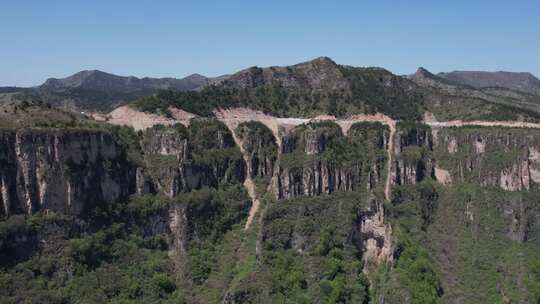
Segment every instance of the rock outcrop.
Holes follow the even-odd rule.
[[[392,226],[385,222],[383,206],[380,202],[372,202],[371,206],[366,210],[360,212],[359,220],[358,223],[360,248],[363,254],[362,258],[364,261],[364,270],[369,271],[370,264],[378,265],[384,262],[392,262],[393,257],[392,236]]]

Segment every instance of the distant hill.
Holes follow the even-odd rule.
[[[35,88],[20,88],[10,87],[0,88],[0,101],[22,101],[50,103],[54,106],[68,110],[92,110],[107,111],[117,106],[146,95],[152,94],[159,90],[187,91],[196,89],[208,84],[210,79],[197,73],[181,79],[171,78],[139,78],[132,76],[120,76],[97,70],[85,70],[65,78],[49,78],[41,85]]]
[[[453,104],[458,106],[454,106],[452,109],[448,108],[449,111],[460,113],[456,118],[467,115],[467,112],[474,111],[477,113],[485,112],[487,108],[493,108],[495,103],[504,106],[496,111],[502,115],[506,112],[510,113],[516,110],[504,108],[507,107],[513,107],[537,113],[540,113],[540,96],[522,91],[500,86],[479,86],[478,83],[467,83],[456,77],[448,77],[449,73],[440,73],[436,75],[423,68],[419,68],[415,74],[408,77],[415,82],[415,83],[427,90],[426,99],[432,100],[429,103],[442,108],[447,107]],[[494,109],[488,110],[493,113]],[[516,87],[518,81],[515,79]]]
[[[132,76],[127,77],[115,75],[97,70],[85,70],[68,77],[59,79],[55,78],[50,78],[43,84],[39,86],[39,90],[47,91],[51,92],[56,91],[64,91],[72,89],[80,89],[121,92],[127,93],[132,92],[148,90],[166,89],[181,90],[191,90],[208,83],[208,79],[202,75],[194,74],[182,79],[170,78],[139,78]]]
[[[540,80],[530,73],[521,73],[501,71],[497,72],[475,71],[454,71],[447,73],[439,73],[438,76],[442,78],[462,84],[471,86],[476,88],[499,87],[531,94],[538,95],[540,96]]]

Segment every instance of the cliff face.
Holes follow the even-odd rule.
[[[471,128],[465,129],[447,129],[436,132],[437,149],[436,154],[441,167],[449,171],[453,180],[459,182],[468,181],[476,182],[483,186],[500,188],[507,191],[536,190],[540,183],[540,142],[538,138],[540,134],[537,130],[515,129]]]
[[[272,132],[265,126],[256,122],[248,122],[239,125],[236,129],[235,132],[242,141],[243,149],[247,154],[247,160],[249,163],[247,167],[249,172],[246,173],[252,178],[258,178],[267,179],[273,176],[275,167],[277,163],[278,146]]]
[[[172,197],[182,192],[186,192],[206,186],[215,188],[220,182],[234,180],[243,181],[245,172],[245,165],[239,150],[235,145],[231,135],[224,125],[214,120],[200,122],[196,122],[188,128],[178,124],[173,127],[166,127],[158,126],[146,131],[143,136],[143,146],[147,175],[141,174],[139,179],[140,193],[144,193],[144,188],[149,188],[166,195]],[[145,186],[150,183],[149,187]]]
[[[66,214],[80,215],[98,203],[112,203],[135,193],[142,194],[160,192],[172,197],[182,192],[186,192],[206,186],[215,188],[220,182],[233,180],[242,181],[244,177],[245,165],[229,131],[224,127],[215,121],[196,123],[188,129],[180,125],[172,127],[159,126],[144,132],[140,141],[144,159],[144,166],[131,162],[128,158],[128,148],[112,135],[104,131],[50,130],[31,129],[14,131],[7,130],[0,132],[0,183],[2,208],[0,212],[3,216],[18,213],[32,214],[42,210],[48,210]],[[261,170],[265,172],[264,166],[255,166]]]
[[[346,136],[342,134],[341,129],[333,123],[325,122],[299,126],[283,138],[278,167],[274,179],[273,190],[278,198],[289,198],[302,195],[310,196],[331,193],[337,191],[350,191],[358,189],[373,190],[380,184],[384,184],[385,148],[388,141],[388,130],[380,124],[357,124],[353,125]]]
[[[394,147],[395,160],[392,166],[391,181],[393,185],[412,185],[426,178],[434,178],[445,184],[452,182],[474,182],[486,187],[494,187],[509,191],[516,191],[537,189],[540,182],[540,143],[538,130],[470,127],[466,128],[436,128],[432,130],[428,126],[420,124],[410,125],[398,124]]]
[[[396,135],[394,139],[394,151],[395,159],[393,164],[391,164],[392,168],[391,175],[391,183],[394,185],[400,185],[415,184],[425,178],[434,177],[434,162],[432,158],[433,142],[430,127],[420,124],[398,124]]]
[[[133,188],[134,166],[128,161],[126,152],[110,134],[97,131],[57,131],[19,130],[17,131],[1,131],[0,136],[0,182],[2,207],[0,212],[5,215],[20,213],[32,214],[41,210],[47,210],[69,214],[80,215],[98,202],[112,203],[130,194]]]

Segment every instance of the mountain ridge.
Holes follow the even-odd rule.
[[[192,74],[182,78],[165,77],[161,78],[126,76],[121,76],[98,70],[84,70],[63,78],[49,78],[41,85],[30,88],[18,88],[10,87],[0,88],[0,103],[23,102],[38,102],[51,104],[52,106],[71,111],[109,111],[132,100],[163,90],[184,91],[195,90],[208,84],[215,79],[198,74]]]
[[[159,89],[180,89],[178,90],[190,89],[207,84],[208,78],[199,74],[192,74],[183,78],[163,77],[160,78],[146,77],[139,78],[134,76],[122,76],[98,70],[84,70],[63,78],[49,78],[42,84],[38,88],[42,90],[55,90],[82,87],[94,89],[96,85],[100,85],[104,82],[110,82],[104,84],[123,85],[130,89],[152,88]]]
[[[384,68],[376,67],[356,67],[339,64],[327,57],[320,57],[290,66],[251,67],[232,74],[224,80],[201,88],[195,92],[163,92],[142,98],[132,103],[138,109],[149,112],[166,113],[169,105],[203,116],[209,116],[215,108],[244,107],[278,116],[315,117],[319,115],[330,114],[338,117],[345,115],[383,113],[395,119],[404,120],[420,120],[426,110],[442,120],[479,120],[488,119],[537,121],[540,117],[540,97],[507,89],[479,89],[440,77],[421,67],[415,75],[405,77],[394,74]]]
[[[444,119],[455,119],[471,110],[488,113],[506,111],[502,109],[494,109],[494,104],[540,113],[540,95],[526,92],[522,87],[534,87],[537,79],[529,73],[495,72],[504,74],[509,83],[495,83],[501,86],[480,86],[476,83],[468,83],[452,76],[455,72],[434,74],[420,67],[414,75],[398,76],[381,67],[355,67],[337,63],[329,57],[322,56],[289,66],[250,67],[231,74],[211,78],[198,74],[193,74],[181,79],[169,77],[160,78],[127,76],[120,76],[98,70],[84,70],[64,78],[50,78],[38,87],[26,89],[7,88],[0,92],[0,102],[35,101],[46,103],[71,111],[96,111],[107,112],[119,106],[133,101],[149,111],[155,111],[157,106],[165,110],[164,103],[176,102],[178,107],[189,105],[188,109],[200,114],[211,113],[212,107],[245,106],[279,115],[315,115],[328,112],[335,115],[382,112],[399,116],[420,119],[424,111],[429,110]],[[518,86],[520,77],[530,79],[529,84]],[[493,75],[488,72],[480,72],[484,75]],[[182,94],[186,90],[194,93]],[[458,72],[468,74],[475,72]],[[151,101],[147,106],[142,104]]]
[[[540,80],[536,76],[529,72],[518,72],[498,71],[494,72],[484,71],[457,71],[442,73],[438,73],[438,76],[447,79],[451,80],[477,88],[498,87],[514,90],[536,95],[540,95]]]

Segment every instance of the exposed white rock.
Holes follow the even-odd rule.
[[[475,149],[477,154],[484,153],[485,151],[485,142],[483,142],[481,138],[478,138],[474,143]]]
[[[457,140],[455,138],[451,138],[448,144],[448,152],[452,154],[457,152],[458,151],[458,147]]]
[[[444,185],[448,185],[452,183],[452,179],[450,174],[449,171],[446,170],[436,166],[434,169],[436,178],[440,183]]]

